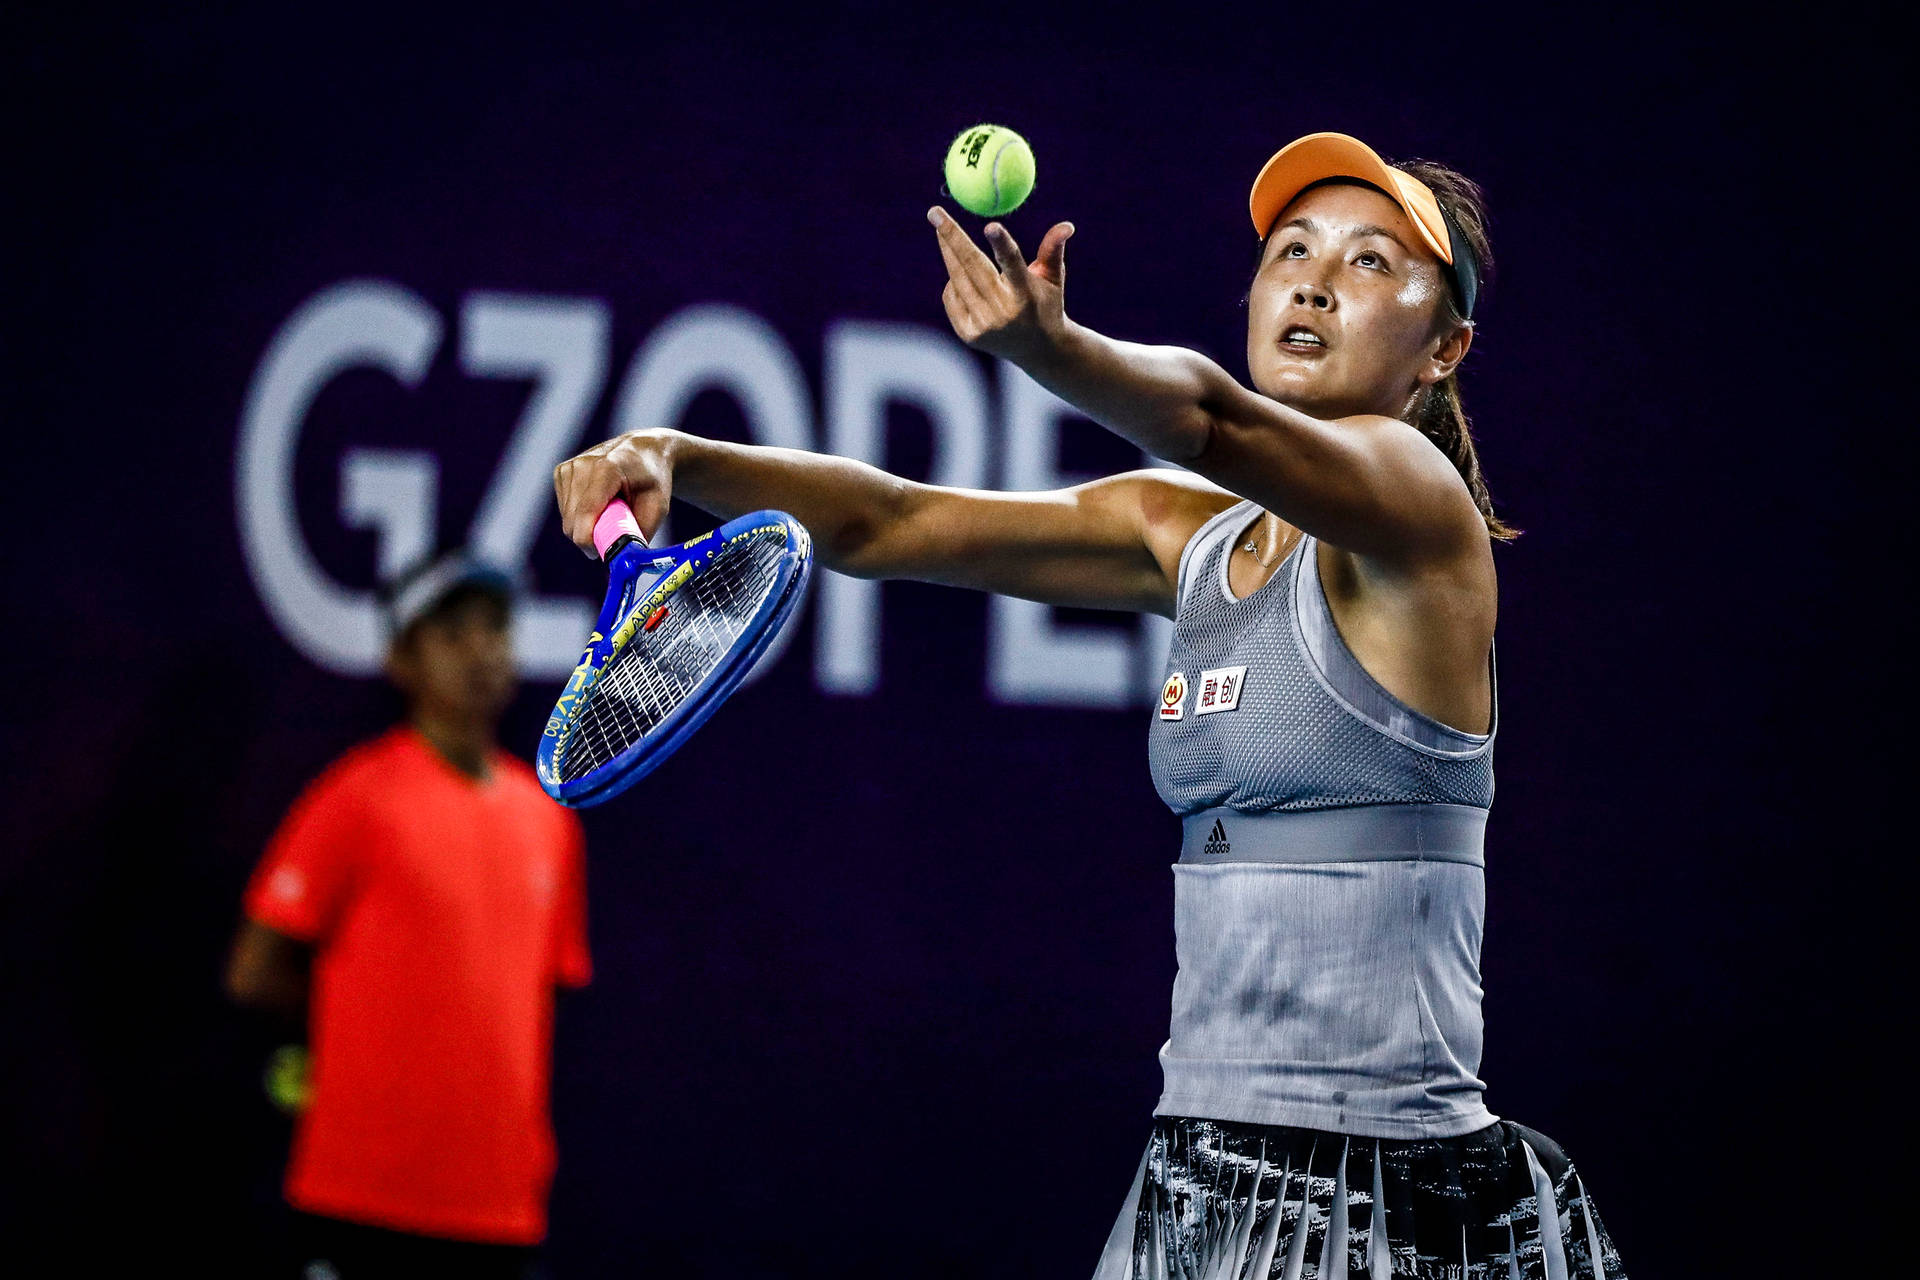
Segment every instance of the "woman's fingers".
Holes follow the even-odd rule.
[[[1000,280],[994,264],[956,221],[936,206],[929,211],[929,218],[935,227],[939,245],[951,277],[960,286],[962,297],[981,298],[989,297]]]
[[[991,260],[953,219],[937,206],[928,212],[950,277],[941,297],[955,332],[968,345],[1018,362],[1020,355],[1046,340],[1045,328],[1051,316],[1056,319],[1060,309],[1058,285],[1064,277],[1063,245],[1072,230],[1070,224],[1058,224],[1041,243],[1043,258],[1030,267],[1010,233],[998,222],[988,223],[983,233],[993,255]],[[1056,286],[1050,291],[1036,292],[1035,281],[1046,281]]]
[[[1002,225],[996,222],[988,224],[983,231],[993,252],[1002,279],[1024,293],[1027,280],[1027,264],[1012,236]]]
[[[583,509],[589,504],[583,499],[587,488],[586,465],[584,461],[576,460],[568,465],[567,493],[563,510],[563,520],[567,537],[585,552],[591,552],[591,517]]]
[[[556,500],[561,518],[563,532],[570,540],[574,540],[575,523],[573,517],[572,493],[574,482],[575,460],[569,459],[556,466],[554,477]]]
[[[556,468],[555,477],[556,495],[565,535],[588,555],[597,557],[593,545],[593,526],[600,512],[620,491],[621,481],[617,472],[605,459],[590,452],[566,461]]]
[[[564,534],[591,558],[598,558],[594,545],[594,529],[602,513],[614,499],[626,500],[649,541],[665,520],[672,492],[671,432],[644,430],[619,435],[561,463],[553,474]]]
[[[968,310],[953,281],[949,280],[942,290],[942,302],[948,318],[955,331],[965,337],[965,326],[968,319]]]
[[[568,495],[570,479],[570,465],[564,461],[554,469],[553,480],[556,503],[562,519],[563,532],[568,532],[567,515],[569,510]]]
[[[932,210],[940,217],[933,227],[941,240],[941,253],[947,257],[948,273],[954,274],[965,288],[972,288],[973,295],[988,296],[1005,280],[994,258],[985,255],[962,226],[948,217],[946,210],[936,205]],[[1004,237],[1007,229],[995,222],[987,227],[987,240],[991,241],[996,227]],[[1014,249],[1014,255],[1020,255],[1020,249]],[[1008,244],[1012,244],[1012,236],[1008,236]]]
[[[667,493],[658,486],[649,485],[644,491],[631,495],[629,503],[642,530],[645,539],[649,544],[665,519],[668,502]]]
[[[1049,229],[1039,247],[1032,268],[1033,273],[1046,279],[1057,288],[1064,286],[1065,271],[1064,256],[1066,243],[1074,233],[1074,225],[1070,222],[1059,222]]]

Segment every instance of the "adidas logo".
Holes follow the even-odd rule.
[[[1226,835],[1222,821],[1217,818],[1201,851],[1204,856],[1215,857],[1228,855],[1231,845]]]

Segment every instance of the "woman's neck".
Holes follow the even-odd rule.
[[[1271,511],[1263,511],[1260,523],[1243,545],[1243,549],[1250,553],[1263,568],[1272,568],[1285,553],[1291,550],[1296,530]]]

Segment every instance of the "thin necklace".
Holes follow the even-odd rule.
[[[1291,549],[1292,535],[1291,533],[1282,540],[1284,550],[1280,551],[1276,551],[1272,559],[1260,559],[1256,542],[1250,539],[1245,543],[1243,549],[1247,552],[1253,554],[1256,562],[1264,568],[1270,568],[1284,557],[1284,551]]]

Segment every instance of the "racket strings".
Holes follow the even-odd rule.
[[[667,599],[667,615],[651,630],[640,630],[605,666],[578,710],[558,768],[562,781],[573,781],[613,761],[671,715],[723,661],[778,581],[781,561],[788,548],[784,530],[771,525],[721,549],[703,570]]]

